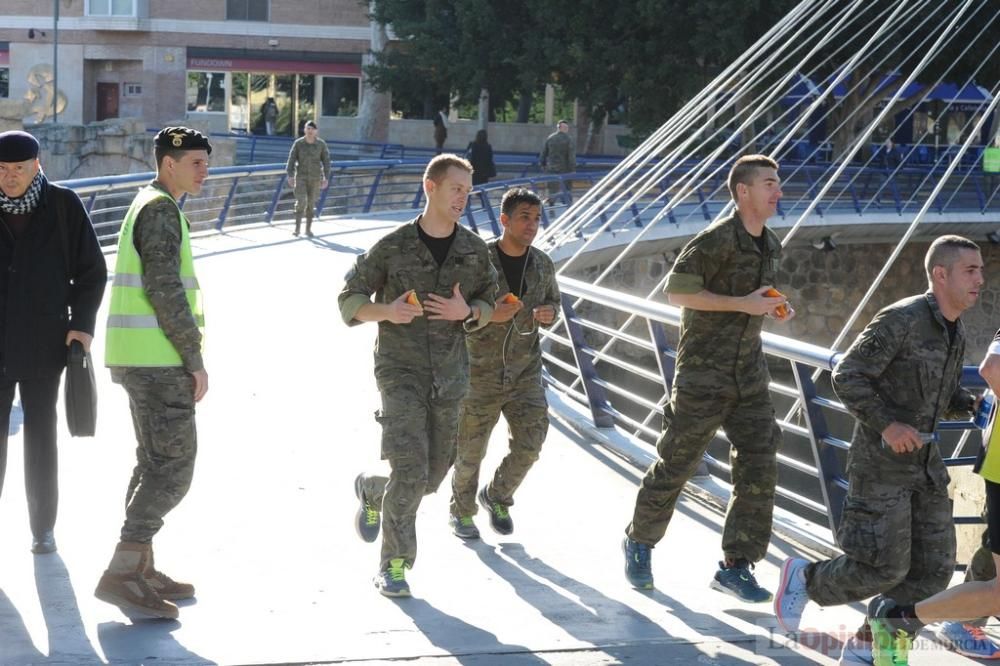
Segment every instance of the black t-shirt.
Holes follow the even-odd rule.
[[[526,264],[529,252],[525,251],[521,256],[511,256],[504,253],[498,245],[496,248],[505,277],[512,293],[519,298],[521,298],[527,286],[524,281]]]
[[[433,237],[426,233],[419,223],[417,225],[419,236],[431,253],[439,267],[444,263],[451,245],[457,233],[457,224],[449,236],[441,238]]]
[[[762,255],[766,254],[768,246],[765,233],[760,234],[762,235],[756,236],[751,236],[753,239],[758,249]]]
[[[957,320],[951,321],[945,319],[946,326],[949,336],[949,343],[953,345],[957,332]]]

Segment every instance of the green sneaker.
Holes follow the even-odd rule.
[[[490,524],[493,530],[499,534],[504,535],[510,535],[513,531],[513,523],[506,506],[489,499],[485,485],[480,491],[477,496],[479,503],[488,513],[490,517]]]
[[[912,639],[903,628],[894,630],[883,618],[869,618],[868,623],[872,631],[873,638],[872,647],[873,665],[878,666],[908,666],[908,653],[912,643]]]
[[[383,596],[392,597],[408,597],[412,595],[405,579],[405,570],[407,567],[404,559],[400,558],[391,559],[388,567],[375,576],[374,581],[375,585]]]
[[[356,530],[361,539],[370,543],[375,541],[378,537],[380,529],[380,514],[379,507],[369,503],[364,493],[363,486],[364,474],[360,474],[356,477],[354,486],[356,496],[359,501],[359,507],[356,516]]]
[[[463,539],[473,540],[480,538],[480,533],[471,516],[456,517],[452,515],[449,519],[453,534]]]

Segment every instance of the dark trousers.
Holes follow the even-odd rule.
[[[0,459],[0,493],[2,489],[5,474],[11,409],[16,385],[19,386],[24,416],[24,473],[30,525],[33,535],[40,536],[45,532],[53,529],[56,520],[58,501],[58,464],[56,430],[57,424],[56,404],[60,382],[60,374],[52,377],[22,380],[0,379]]]

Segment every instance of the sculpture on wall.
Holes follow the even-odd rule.
[[[28,104],[28,114],[24,119],[25,124],[38,124],[50,119],[53,113],[53,100],[56,95],[57,113],[62,114],[65,110],[68,101],[64,93],[55,89],[54,72],[51,64],[42,63],[32,66],[27,75],[28,90],[25,94],[25,99]]]

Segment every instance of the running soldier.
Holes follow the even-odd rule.
[[[929,291],[897,302],[881,310],[854,342],[832,372],[833,389],[856,420],[847,466],[849,487],[836,537],[844,555],[812,564],[801,558],[790,558],[782,565],[779,590],[774,600],[774,610],[782,629],[797,632],[803,610],[810,599],[822,606],[851,603],[880,593],[908,605],[947,588],[955,566],[956,538],[948,492],[949,475],[933,437],[940,418],[967,416],[974,404],[974,396],[960,388],[966,337],[960,314],[975,304],[984,281],[982,259],[977,244],[958,236],[942,236],[932,243],[924,259]],[[871,637],[867,624],[843,646],[845,660],[873,659]]]
[[[541,380],[542,362],[538,326],[552,326],[557,316],[560,298],[553,263],[544,252],[530,246],[538,230],[541,213],[541,199],[533,192],[520,187],[506,191],[501,202],[502,238],[488,244],[493,265],[498,274],[499,295],[490,325],[467,336],[471,370],[470,391],[462,405],[455,470],[452,478],[451,523],[455,535],[467,539],[479,538],[479,532],[473,520],[477,498],[489,515],[491,527],[500,534],[511,534],[514,528],[509,509],[514,503],[513,495],[538,457],[548,429],[547,402]],[[485,455],[490,435],[502,412],[507,422],[509,435],[509,452],[496,471],[491,482],[476,493],[481,463]]]
[[[454,462],[460,403],[469,389],[469,365],[465,334],[487,326],[493,315],[497,276],[484,241],[458,224],[471,190],[472,165],[458,156],[443,153],[430,161],[424,175],[425,209],[420,216],[379,240],[349,271],[338,300],[343,321],[349,325],[378,322],[378,337],[375,354],[375,376],[383,405],[375,415],[382,427],[381,456],[390,463],[390,477],[361,474],[355,479],[355,493],[360,503],[356,528],[364,541],[373,542],[380,532],[381,512],[385,512],[380,567],[374,583],[384,596],[411,596],[404,571],[413,566],[417,551],[415,519],[422,496],[435,492]]]

